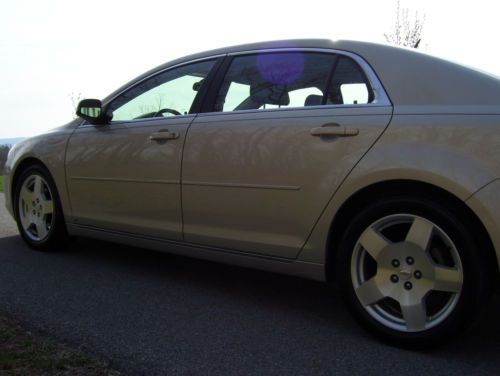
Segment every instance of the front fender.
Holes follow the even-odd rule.
[[[66,149],[69,138],[73,132],[73,127],[69,127],[73,122],[66,126],[56,129],[45,134],[33,137],[16,144],[10,152],[6,165],[4,180],[5,202],[7,208],[10,214],[14,217],[13,204],[13,192],[15,184],[15,180],[23,168],[31,163],[41,163],[48,169],[54,180],[59,194],[63,211],[66,216],[71,216],[71,208],[66,186],[65,165],[65,159]]]

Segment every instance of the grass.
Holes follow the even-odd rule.
[[[0,192],[3,192],[3,176],[0,175]]]
[[[122,374],[109,368],[105,363],[91,359],[84,354],[54,341],[43,338],[27,331],[11,320],[0,316],[0,375],[5,376],[16,376],[20,375],[24,376],[45,375],[64,376],[68,375],[87,376],[121,376]]]

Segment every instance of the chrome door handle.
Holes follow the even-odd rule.
[[[152,133],[149,138],[151,141],[156,140],[154,141],[170,140],[179,138],[179,133],[177,132],[171,132],[167,130],[160,130],[160,131]]]
[[[320,127],[312,128],[310,132],[311,136],[327,136],[346,137],[350,137],[355,136],[359,134],[359,130],[355,128],[349,128],[343,127],[336,123],[327,123]]]

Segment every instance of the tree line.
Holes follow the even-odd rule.
[[[10,150],[10,145],[0,145],[0,174],[3,173],[4,169],[8,154]]]

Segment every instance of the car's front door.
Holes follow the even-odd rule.
[[[374,90],[367,75],[353,58],[334,54],[296,51],[283,53],[264,53],[234,57],[220,86],[219,94],[214,101],[214,112],[199,115],[190,127],[184,152],[182,190],[185,240],[230,250],[293,259],[301,249],[328,201],[346,176],[381,134],[389,123],[392,111],[390,103],[381,90]]]
[[[214,65],[213,59],[170,69],[140,82],[115,98],[106,106],[106,110],[112,117],[111,123],[103,126],[82,125],[72,135],[68,145],[66,159],[67,184],[72,207],[72,220],[76,225],[97,227],[103,229],[169,239],[182,240],[182,221],[180,184],[182,151],[187,129],[196,116],[191,109],[202,84]]]

